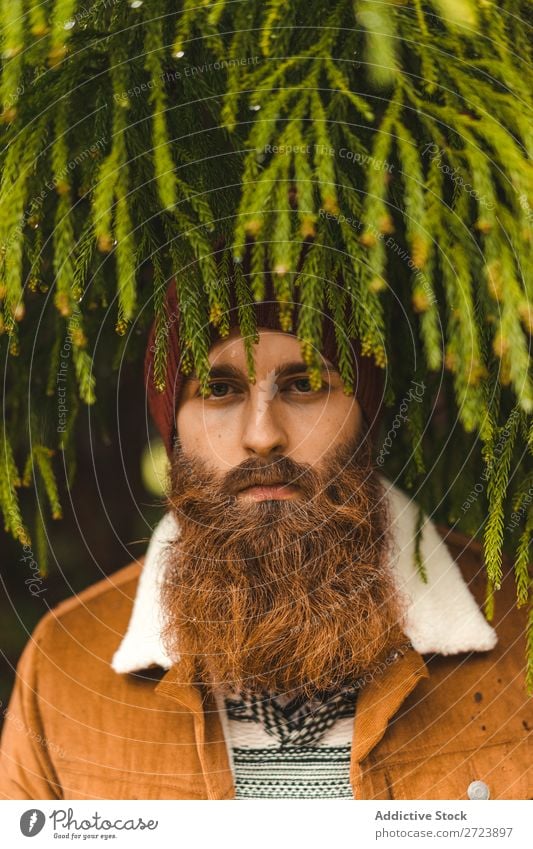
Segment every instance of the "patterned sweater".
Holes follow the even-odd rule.
[[[243,692],[216,696],[228,748],[228,754],[233,773],[236,799],[281,798],[354,798],[349,778],[353,728],[358,686],[343,688],[332,696],[307,700],[298,697],[265,695],[261,697]]]

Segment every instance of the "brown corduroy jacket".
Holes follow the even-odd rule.
[[[19,661],[15,688],[7,710],[0,754],[0,799],[232,799],[236,795],[220,718],[212,697],[191,682],[191,672],[181,661],[167,670],[155,666],[135,674],[117,674],[109,664],[126,631],[136,594],[141,563],[133,563],[59,605],[39,622]],[[523,799],[532,798],[530,732],[533,725],[532,700],[526,696],[524,677],[524,614],[516,610],[513,579],[510,574],[497,595],[494,625],[499,640],[491,651],[423,656],[411,648],[361,689],[355,710],[350,779],[355,799],[467,799],[467,787],[477,779],[488,787],[491,799]],[[478,546],[451,534],[446,541],[480,607],[483,602],[485,581]]]

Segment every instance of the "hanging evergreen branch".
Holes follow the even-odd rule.
[[[440,518],[475,533],[485,513],[484,544],[492,602],[501,577],[502,551],[514,552],[518,602],[528,599],[533,391],[531,372],[533,201],[530,5],[523,0],[503,0],[498,6],[465,0],[411,0],[390,4],[352,0],[303,0],[233,3],[103,0],[2,0],[1,9],[0,341],[9,396],[1,447],[0,505],[7,529],[19,539],[28,539],[17,496],[18,470],[35,461],[52,513],[60,514],[60,496],[49,451],[64,450],[71,481],[75,465],[74,438],[77,409],[96,400],[99,365],[94,343],[109,308],[119,335],[140,315],[142,328],[156,315],[155,383],[163,389],[167,351],[163,294],[170,276],[176,277],[185,368],[207,376],[210,324],[227,335],[230,279],[236,277],[241,331],[251,339],[255,328],[249,302],[264,296],[265,274],[272,277],[283,329],[296,331],[315,382],[323,305],[334,313],[341,375],[348,389],[354,384],[354,364],[342,331],[361,339],[364,354],[386,369],[386,397],[391,414],[415,375],[427,385],[427,397],[398,436],[397,452],[408,458],[397,470],[400,485],[420,485],[426,463],[431,479],[421,490],[421,506],[431,514],[434,500],[442,501]],[[28,416],[26,398],[52,407],[65,337],[73,351],[65,388],[70,414],[63,430],[46,430]],[[438,396],[448,404],[445,424],[428,420]],[[292,301],[296,293],[303,305],[297,327],[292,328]],[[498,442],[507,428],[511,434],[500,452]],[[101,355],[112,362],[119,346]]]

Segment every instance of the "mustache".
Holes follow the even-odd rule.
[[[318,476],[311,466],[298,463],[288,456],[279,454],[272,456],[269,461],[263,461],[259,458],[250,458],[228,472],[224,477],[221,490],[226,495],[235,495],[248,487],[257,486],[291,485],[299,487],[307,495],[314,493],[319,485],[319,480]]]
[[[322,493],[334,502],[338,494],[335,478],[345,473],[347,467],[353,465],[359,453],[362,465],[368,462],[368,454],[367,445],[357,441],[349,441],[336,448],[334,470],[326,461],[326,470],[330,475],[330,480],[325,480],[321,472],[309,463],[301,463],[284,454],[272,454],[268,460],[264,460],[259,457],[248,458],[224,474],[221,474],[216,483],[207,465],[197,457],[193,463],[184,453],[178,441],[175,451],[175,461],[188,470],[186,474],[189,486],[193,489],[195,484],[204,487],[208,479],[222,497],[233,497],[245,489],[255,486],[291,485],[299,488],[304,496],[311,497]]]

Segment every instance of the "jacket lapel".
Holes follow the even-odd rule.
[[[168,670],[155,688],[155,693],[178,703],[193,713],[195,739],[198,755],[206,786],[206,798],[211,800],[236,798],[233,777],[229,761],[226,743],[215,700],[210,691],[194,683],[194,666],[182,659]]]
[[[363,782],[364,774],[362,763],[385,734],[389,722],[406,698],[415,688],[421,679],[429,677],[429,671],[422,657],[416,650],[410,648],[382,672],[374,677],[362,690],[357,700],[352,740],[350,777],[354,798],[363,799]]]

